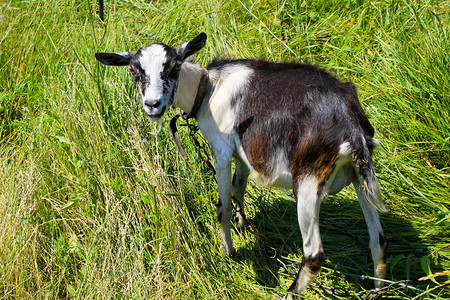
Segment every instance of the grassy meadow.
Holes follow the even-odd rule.
[[[214,57],[263,58],[275,61],[301,61],[320,65],[345,81],[353,81],[357,86],[361,102],[381,141],[374,158],[388,212],[380,215],[389,244],[387,283],[410,280],[408,287],[386,293],[384,298],[407,299],[449,299],[450,292],[450,2],[446,0],[381,0],[377,1],[347,0],[286,1],[280,0],[141,0],[105,1],[105,21],[99,20],[97,0],[5,0],[0,2],[0,299],[275,299],[283,295],[295,277],[286,270],[279,261],[300,267],[302,251],[293,198],[289,191],[264,188],[251,182],[245,197],[249,219],[277,251],[278,261],[263,249],[264,240],[247,233],[232,232],[237,253],[232,259],[221,255],[216,213],[217,189],[206,165],[200,163],[186,128],[180,128],[180,134],[191,162],[183,162],[169,134],[167,119],[160,123],[150,123],[143,114],[137,89],[125,68],[104,67],[95,60],[94,52],[135,50],[154,41],[144,33],[171,45],[183,43],[203,31],[208,34],[207,46],[194,57],[203,66]],[[372,265],[367,256],[368,233],[353,188],[347,188],[323,202],[321,231],[327,260],[318,278],[321,283],[362,300],[361,292],[372,289]],[[323,289],[310,287],[305,299],[344,299]],[[365,244],[361,246],[347,232],[361,238]]]

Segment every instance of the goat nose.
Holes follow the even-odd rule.
[[[152,108],[157,108],[161,103],[161,101],[159,100],[146,100],[145,102],[144,100],[144,105],[149,108],[154,109]]]

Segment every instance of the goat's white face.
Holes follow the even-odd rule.
[[[157,120],[161,118],[169,107],[172,106],[177,88],[178,77],[182,64],[187,57],[195,53],[205,46],[206,38],[206,34],[202,33],[192,40],[177,47],[171,47],[161,43],[156,43],[141,48],[136,52],[102,53],[95,53],[96,59],[106,65],[124,66],[128,65],[129,70],[133,75],[140,90],[141,97],[145,113],[152,120]]]
[[[159,119],[169,107],[173,104],[173,100],[176,89],[178,76],[182,62],[173,48],[160,44],[153,44],[149,46],[141,48],[133,57],[129,64],[129,70],[133,75],[136,82],[139,87],[143,106],[145,112],[150,119],[155,120]]]

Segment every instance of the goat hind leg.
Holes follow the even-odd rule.
[[[321,198],[318,188],[318,181],[313,176],[300,181],[294,191],[297,202],[297,215],[303,242],[303,256],[301,268],[297,275],[295,280],[289,289],[289,293],[284,299],[295,299],[296,295],[303,294],[310,283],[319,271],[325,259],[319,229],[319,214]]]
[[[379,218],[377,211],[368,201],[362,188],[358,182],[354,182],[354,184],[367,225],[370,239],[370,245],[371,253],[374,264],[374,277],[377,278],[383,279],[385,275],[386,271],[387,249],[387,241],[385,237],[380,223]],[[383,287],[383,282],[379,280],[375,280],[375,288],[379,289]]]

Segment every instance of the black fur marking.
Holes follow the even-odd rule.
[[[380,245],[382,248],[387,246],[388,243],[387,240],[383,234],[383,233],[380,232],[379,235],[379,241]]]
[[[241,140],[244,133],[245,133],[252,123],[254,119],[254,116],[252,116],[237,125],[237,132],[239,136],[239,137]]]
[[[233,175],[232,181],[232,185],[235,186],[236,186],[237,181],[236,183],[237,178],[236,173],[236,171]]]
[[[233,187],[239,187],[244,185],[245,183],[246,185],[247,177],[241,176],[237,176],[236,171],[233,175],[232,183]]]
[[[95,53],[95,55],[96,59],[106,65],[121,66],[127,66],[132,58],[132,54],[129,53],[124,55],[125,54],[119,55],[121,54],[111,53]]]
[[[347,81],[344,85],[346,92],[346,97],[348,105],[348,109],[353,112],[352,117],[354,123],[362,127],[366,136],[373,137],[375,132],[373,127],[369,121],[358,99],[356,87],[353,83]],[[372,145],[368,145],[371,152],[373,148]]]
[[[215,69],[220,70],[224,68],[225,67],[236,65],[241,65],[250,66],[250,65],[253,60],[249,59],[235,59],[231,60],[227,59],[215,59],[209,63],[206,67],[209,71]]]
[[[387,262],[387,254],[388,242],[384,235],[380,232],[379,235],[379,242],[381,247],[383,251],[381,258],[381,262],[384,264],[388,263]]]
[[[320,269],[322,265],[325,261],[325,256],[323,252],[319,252],[316,256],[305,257],[303,258],[301,268],[299,272],[298,272],[294,281],[290,287],[288,292],[295,293],[298,291],[299,287],[298,288],[299,282],[299,278],[302,271],[301,269],[305,267],[309,268],[310,271],[315,273],[319,272]]]
[[[323,252],[319,252],[318,254],[314,256],[304,257],[302,261],[302,267],[307,267],[311,270],[310,271],[317,273],[318,272],[325,261],[326,259],[325,255]]]
[[[206,42],[207,36],[206,34],[202,32],[193,39],[187,43],[187,44],[184,49],[182,54],[182,58],[183,60],[199,51],[200,50],[204,47]]]
[[[142,52],[143,51],[139,50],[130,62],[129,67],[129,69],[134,71],[135,72],[133,76],[134,76],[135,82],[138,84],[143,95],[145,94],[146,87],[150,84],[150,78],[145,72],[141,65],[140,60],[142,57]]]

